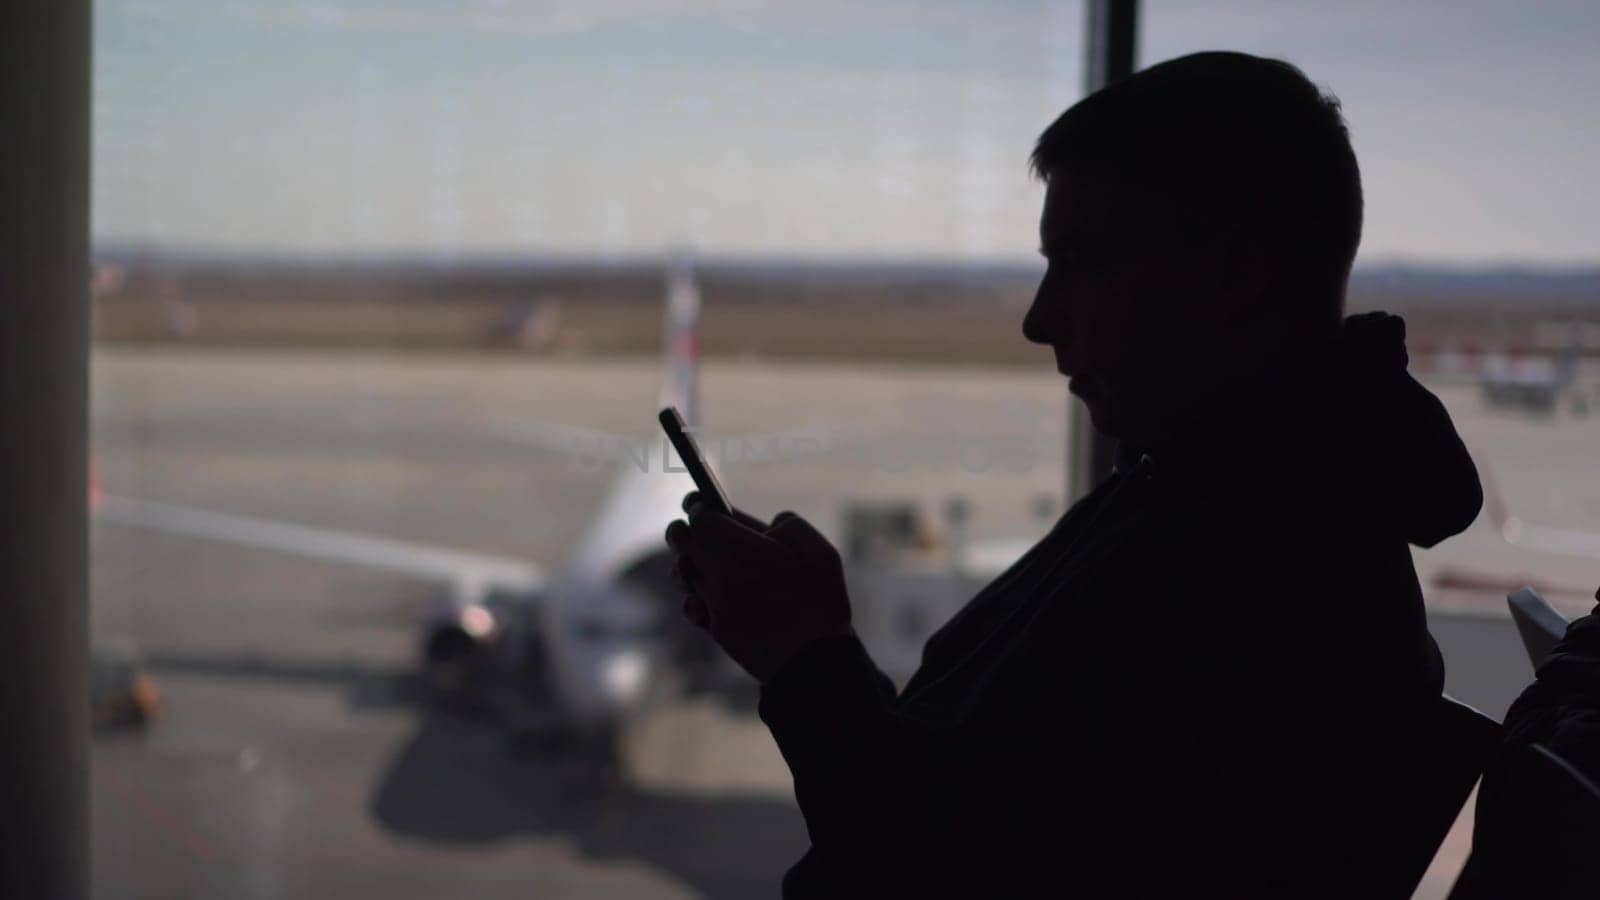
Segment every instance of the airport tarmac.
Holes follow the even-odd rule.
[[[96,524],[92,533],[92,629],[96,643],[134,642],[154,663],[166,713],[147,733],[104,736],[93,745],[94,894],[99,897],[770,897],[807,842],[782,761],[752,714],[703,700],[659,711],[630,736],[622,781],[584,762],[520,755],[488,724],[420,708],[408,685],[421,619],[440,587],[339,565]],[[213,349],[100,349],[94,359],[92,431],[98,478],[105,492],[559,563],[609,483],[610,468],[574,454],[531,449],[516,438],[518,422],[556,423],[652,439],[658,362],[333,351],[241,351]],[[856,498],[913,500],[935,514],[952,495],[969,498],[974,537],[1038,535],[1060,511],[1067,394],[1054,372],[715,360],[705,363],[702,394],[710,434],[790,434],[796,428],[898,440],[874,459],[828,453],[726,466],[721,475],[738,504],[762,516],[791,508],[836,535],[842,505]],[[1532,555],[1505,544],[1482,518],[1467,534],[1415,555],[1450,664],[1450,691],[1496,715],[1531,675],[1495,592],[1433,592],[1428,583],[1443,565],[1593,587],[1600,582],[1600,561]],[[1470,384],[1438,387],[1469,444],[1523,519],[1600,530],[1600,420],[1563,414],[1552,420],[1487,410]],[[1550,596],[1572,615],[1588,611],[1585,596]],[[1436,874],[1421,896],[1440,896],[1449,876]]]

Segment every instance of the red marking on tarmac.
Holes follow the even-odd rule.
[[[219,855],[215,846],[195,829],[170,812],[150,795],[104,766],[96,764],[92,766],[93,777],[96,782],[133,808],[147,820],[182,846],[194,857],[203,861],[211,861]]]
[[[98,468],[95,459],[91,456],[88,477],[88,502],[90,513],[96,512],[102,503],[103,493],[98,473]]]

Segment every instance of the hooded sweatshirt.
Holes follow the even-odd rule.
[[[784,896],[1009,896],[1032,893],[1042,879],[1051,895],[1136,896],[1218,889],[1232,896],[1385,895],[1382,822],[1419,773],[1393,749],[1420,745],[1419,726],[1443,689],[1443,662],[1429,634],[1408,545],[1429,546],[1468,527],[1482,506],[1477,472],[1441,403],[1407,373],[1402,319],[1373,312],[1346,319],[1337,338],[1240,387],[1182,433],[1159,447],[1119,446],[1114,474],[1067,511],[1048,534],[926,641],[921,668],[898,694],[853,636],[820,640],[802,649],[763,687],[759,711],[790,768],[813,847],[784,879]]]

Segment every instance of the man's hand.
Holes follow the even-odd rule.
[[[689,520],[674,520],[667,528],[666,541],[677,555],[673,574],[686,593],[685,616],[708,632],[730,657],[760,682],[766,683],[794,653],[806,644],[821,637],[851,634],[850,610],[840,557],[835,548],[803,518],[789,511],[778,514],[770,525],[737,510],[729,517],[701,502],[697,492],[690,492],[682,503]]]

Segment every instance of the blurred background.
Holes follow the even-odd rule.
[[[95,894],[106,897],[775,897],[782,872],[808,845],[784,766],[752,709],[752,687],[677,625],[659,539],[683,485],[665,466],[652,416],[662,399],[690,407],[735,502],[756,515],[797,510],[842,547],[868,646],[897,680],[914,670],[921,640],[1067,508],[1068,395],[1046,349],[1024,342],[1020,322],[1044,266],[1035,249],[1042,187],[1026,170],[1037,133],[1084,93],[1086,11],[1082,2],[538,0],[100,0],[94,5],[92,630],[97,664],[92,792]],[[1473,529],[1415,558],[1455,695],[1498,717],[1532,673],[1504,611],[1507,591],[1531,583],[1568,616],[1587,613],[1599,575],[1600,238],[1591,85],[1600,82],[1600,10],[1590,4],[1215,2],[1141,4],[1138,63],[1219,47],[1287,58],[1343,101],[1364,179],[1368,214],[1349,306],[1405,315],[1413,371],[1444,400],[1485,475],[1492,500]],[[1443,896],[1467,847],[1458,828],[1418,896]]]

